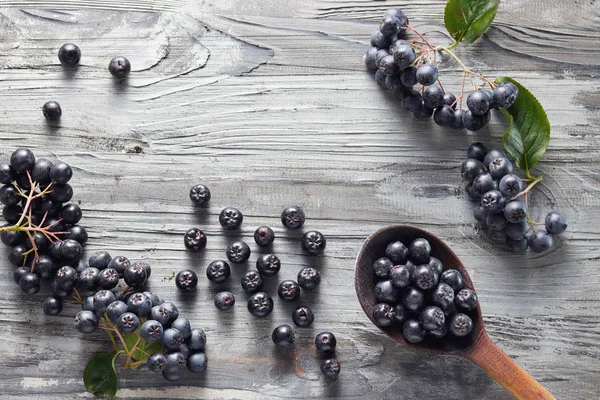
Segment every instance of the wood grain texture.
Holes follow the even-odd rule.
[[[206,398],[223,399],[335,398],[386,399],[508,399],[512,397],[474,364],[456,357],[421,354],[401,346],[379,332],[362,312],[352,286],[354,260],[366,236],[391,222],[417,224],[441,237],[464,262],[478,291],[486,327],[491,339],[559,399],[594,399],[600,392],[600,289],[600,209],[599,60],[597,56],[599,2],[503,0],[492,29],[471,47],[456,49],[465,62],[487,76],[508,75],[525,84],[544,105],[553,128],[550,147],[535,171],[545,177],[533,196],[534,217],[540,219],[548,209],[563,209],[571,219],[569,229],[550,254],[515,256],[493,245],[474,230],[474,221],[460,181],[460,164],[470,143],[477,140],[498,147],[506,123],[494,116],[489,128],[479,133],[451,132],[407,114],[390,94],[382,91],[360,61],[382,12],[392,5],[402,6],[415,26],[443,42],[443,1],[289,0],[238,1],[132,0],[109,3],[91,0],[39,1],[0,1],[0,111],[0,160],[5,160],[16,147],[29,146],[38,156],[66,161],[74,167],[73,187],[91,237],[85,254],[101,249],[152,263],[151,289],[177,303],[185,316],[208,332],[209,371],[203,376],[188,374],[183,382],[170,383],[147,371],[121,371],[119,397],[138,399]],[[25,297],[14,283],[5,250],[0,250],[0,354],[2,399],[56,399],[91,398],[82,385],[81,374],[90,355],[111,346],[102,333],[83,336],[72,328],[76,306],[69,306],[60,317],[46,317],[41,310],[42,295]],[[303,265],[317,265],[324,279],[320,290],[300,298],[317,314],[313,328],[299,330],[297,353],[287,354],[276,350],[268,337],[275,326],[290,322],[291,307],[277,302],[273,316],[261,321],[249,317],[239,280],[246,265],[236,268],[227,287],[239,301],[233,313],[219,313],[212,304],[212,294],[221,289],[207,283],[203,270],[212,259],[223,258],[226,245],[235,237],[247,238],[254,255],[261,253],[250,237],[261,223],[274,227],[277,237],[273,250],[282,260],[282,271],[266,285],[273,295],[279,279],[294,278]],[[324,257],[303,256],[298,243],[300,233],[284,231],[277,219],[283,207],[292,204],[304,206],[308,218],[306,229],[320,229],[329,239]],[[336,333],[342,372],[335,384],[322,381],[310,342],[321,329]],[[197,270],[201,278],[196,296],[178,294],[169,276],[184,267]],[[82,47],[82,65],[76,72],[65,72],[56,59],[56,49],[69,40]],[[224,206],[238,206],[246,216],[240,233],[222,232],[216,217]],[[119,53],[131,59],[134,71],[126,84],[115,83],[106,70],[109,59]],[[208,246],[201,255],[189,255],[183,248],[182,233],[196,225],[208,234]],[[214,195],[209,208],[195,211],[186,197],[190,187],[199,181],[209,185]],[[63,117],[57,126],[46,125],[39,108],[52,97],[62,104]],[[442,74],[445,85],[458,92],[461,72],[449,62]]]

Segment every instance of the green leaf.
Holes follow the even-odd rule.
[[[498,0],[449,0],[445,8],[444,21],[447,30],[457,43],[464,41],[471,44],[487,31],[495,16],[498,4]]]
[[[502,108],[501,111],[506,115],[509,120],[510,125],[503,136],[503,143],[507,151],[513,158],[517,166],[525,171],[529,177],[529,170],[537,164],[547,149],[550,139],[550,125],[545,110],[536,98],[529,90],[513,79],[508,77],[497,77],[495,83],[498,84],[506,82],[511,82],[517,86],[519,90],[518,96],[514,104],[507,109]]]
[[[163,351],[163,347],[161,341],[155,342],[146,342],[145,340],[141,340],[137,348],[142,350],[149,354],[160,353]],[[127,346],[126,353],[130,352],[136,344],[139,338],[137,334],[135,332],[129,333],[124,336],[125,341]],[[135,361],[141,361],[145,360],[149,357],[142,352],[137,349],[132,355],[132,359]],[[139,327],[137,332],[139,334]]]
[[[118,383],[115,367],[115,359],[119,353],[99,353],[92,357],[85,368],[83,375],[84,385],[88,391],[98,397],[103,397],[108,396],[112,398],[116,395]]]

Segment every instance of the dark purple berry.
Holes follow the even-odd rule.
[[[400,241],[395,241],[387,245],[385,252],[386,257],[393,263],[396,265],[400,264],[404,264],[407,260],[408,256],[408,248]]]
[[[267,226],[262,226],[257,228],[254,234],[254,239],[257,244],[264,247],[269,246],[272,244],[275,238],[275,234],[271,228]]]
[[[298,274],[297,281],[301,288],[308,291],[312,291],[318,287],[321,281],[321,277],[319,272],[315,269],[311,267],[304,267]]]
[[[425,338],[427,332],[423,329],[418,321],[414,319],[409,319],[404,323],[403,328],[403,335],[407,341],[414,344],[422,342]]]
[[[244,290],[251,293],[258,291],[262,287],[263,283],[263,279],[261,275],[258,271],[254,270],[249,270],[251,271],[247,271],[241,279],[241,285]]]
[[[305,216],[304,212],[300,207],[296,206],[289,206],[284,209],[281,214],[281,221],[284,226],[289,229],[296,229],[301,228],[305,221]]]
[[[545,220],[545,227],[547,232],[552,235],[561,235],[566,230],[568,225],[567,220],[567,216],[563,212],[557,211],[551,211],[546,215]]]
[[[50,121],[55,121],[60,119],[62,115],[62,111],[61,107],[58,102],[52,100],[45,103],[42,108],[42,111],[45,118]]]
[[[478,303],[478,299],[476,294],[473,290],[465,288],[461,290],[456,294],[455,299],[455,304],[460,307],[467,310],[472,310],[476,308]]]
[[[423,238],[419,238],[412,241],[409,245],[409,257],[412,262],[418,265],[428,263],[430,258],[431,246],[427,240]]]
[[[109,64],[108,68],[111,75],[117,78],[124,78],[130,73],[131,69],[131,65],[128,59],[122,56],[117,56],[112,59]]]
[[[175,279],[176,285],[179,289],[187,291],[195,289],[198,283],[198,278],[195,272],[191,270],[182,270],[177,274]]]
[[[441,309],[445,309],[449,307],[454,301],[455,296],[454,295],[454,290],[447,284],[442,282],[438,284],[438,285],[433,292],[431,296],[432,302],[436,305],[440,307]]]
[[[341,367],[338,361],[334,358],[330,358],[322,361],[320,367],[321,372],[325,378],[330,379],[336,379],[340,372]]]
[[[278,257],[273,254],[266,254],[259,257],[256,262],[256,267],[259,272],[264,276],[272,276],[278,273],[280,269],[281,263]]]
[[[222,283],[226,281],[229,277],[231,273],[231,269],[228,263],[222,260],[215,260],[209,264],[206,270],[206,275],[209,280],[215,283]]]
[[[207,241],[206,234],[205,236],[204,232],[197,228],[191,228],[185,233],[184,238],[184,244],[186,248],[192,252],[196,253],[202,251],[206,247]]]
[[[326,240],[324,236],[320,232],[312,230],[313,231],[308,231],[302,236],[301,243],[302,248],[310,254],[314,255],[322,254],[326,246]]]
[[[204,206],[210,201],[211,197],[211,193],[208,187],[202,184],[197,184],[190,189],[189,196],[191,200],[195,205],[200,206]]]
[[[256,317],[262,318],[266,317],[271,314],[274,305],[273,300],[267,293],[259,292],[254,294],[249,298],[247,303],[248,309],[251,314]]]
[[[222,311],[226,311],[230,310],[234,307],[235,303],[235,298],[233,294],[225,291],[215,294],[214,299],[214,303],[217,308]]]
[[[59,48],[58,54],[58,58],[61,63],[66,66],[72,67],[77,65],[81,58],[81,52],[80,48],[76,45],[72,43],[66,43]]]
[[[295,325],[302,327],[307,327],[313,324],[314,318],[314,314],[310,308],[306,306],[299,306],[293,311],[292,315],[292,319]]]
[[[473,327],[473,323],[470,317],[466,315],[461,313],[457,313],[451,318],[450,323],[449,329],[452,334],[459,337],[463,337],[469,335],[471,332]]]
[[[225,207],[221,212],[219,216],[219,222],[223,228],[230,230],[236,229],[240,227],[243,221],[243,214],[238,209],[231,207]]]
[[[226,250],[226,255],[230,262],[237,264],[240,264],[248,260],[251,254],[251,251],[247,243],[241,240],[238,240],[230,243]]]
[[[271,336],[272,340],[275,345],[285,347],[290,346],[294,343],[295,339],[295,333],[292,327],[286,324],[278,326],[274,329]]]
[[[334,334],[330,332],[320,332],[315,338],[315,345],[318,350],[324,352],[329,352],[334,351],[336,346],[337,342],[336,338]]]
[[[285,280],[280,283],[278,290],[278,295],[281,299],[285,301],[292,302],[298,299],[300,295],[300,287],[296,281],[290,280]]]

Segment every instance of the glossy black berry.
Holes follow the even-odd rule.
[[[455,121],[455,111],[448,105],[444,105],[437,108],[434,113],[433,118],[435,123],[439,126],[447,127],[451,127]]]
[[[512,201],[507,202],[504,208],[504,216],[506,217],[507,221],[511,223],[516,224],[520,223],[526,220],[527,216],[527,207],[525,203],[521,200],[517,199]]]
[[[451,123],[451,128],[455,130],[461,130],[465,128],[463,120],[464,115],[465,111],[461,109],[456,109],[458,110],[454,110],[454,120],[452,124]]]
[[[164,347],[168,350],[177,350],[184,342],[183,336],[179,330],[172,328],[171,328],[164,330],[162,341]],[[182,358],[185,366],[185,360],[182,356],[181,358]]]
[[[495,214],[499,213],[503,211],[506,203],[506,198],[497,190],[490,190],[482,195],[481,202],[481,206],[485,209],[488,214]]]
[[[51,180],[59,184],[66,184],[71,178],[73,173],[71,167],[67,164],[63,162],[57,162],[50,170],[50,176]]]
[[[455,297],[455,304],[459,307],[468,310],[472,310],[476,308],[478,304],[478,299],[476,293],[470,289],[464,288],[457,293]]]
[[[461,313],[457,313],[451,318],[449,328],[450,332],[454,335],[459,337],[463,337],[468,335],[472,332],[473,324],[472,319],[468,316]]]
[[[85,310],[78,312],[75,318],[75,326],[78,331],[85,334],[94,332],[98,327],[99,321],[95,314],[90,311]]]
[[[17,174],[16,172],[9,164],[5,163],[0,163],[0,184],[5,185],[5,184],[9,184],[17,178]],[[33,181],[36,181],[35,177]]]
[[[5,206],[2,211],[2,215],[4,219],[8,224],[13,225],[17,223],[20,219],[23,212],[23,210],[21,206],[17,205],[11,205],[9,206]]]
[[[15,187],[11,185],[4,185],[0,190],[0,202],[7,206],[13,206],[18,204],[21,199],[19,194]]]
[[[386,257],[391,261],[394,265],[403,264],[407,261],[408,257],[408,248],[400,241],[394,241],[387,245],[385,252]]]
[[[184,244],[186,248],[192,252],[196,253],[202,251],[206,246],[207,240],[206,236],[203,231],[197,228],[190,228],[184,235]]]
[[[506,175],[513,173],[513,166],[511,162],[507,158],[503,157],[497,157],[499,158],[492,159],[488,166],[489,173],[495,178],[493,179],[499,180]]]
[[[391,269],[394,267],[394,263],[390,259],[386,257],[381,257],[376,260],[373,264],[373,270],[376,277],[380,279],[386,279],[389,277]]]
[[[211,262],[208,266],[206,270],[206,275],[208,279],[212,282],[217,283],[222,283],[226,281],[229,277],[231,273],[231,269],[228,263],[223,260],[216,260]]]
[[[384,57],[379,61],[379,69],[384,75],[388,76],[397,74],[399,72],[399,68],[397,63],[392,55],[388,55]]]
[[[52,185],[51,189],[51,193],[49,194],[49,198],[53,201],[59,203],[63,203],[67,202],[71,200],[73,196],[73,190],[71,186],[67,183],[68,184],[56,184]]]
[[[274,329],[271,336],[272,340],[275,345],[285,347],[290,346],[294,343],[295,339],[295,333],[292,327],[286,324],[278,326]]]
[[[431,297],[432,303],[436,305],[442,309],[446,309],[453,303],[455,298],[454,293],[454,289],[446,283],[441,282],[437,286],[432,293]]]
[[[281,214],[281,221],[284,226],[289,229],[297,229],[304,225],[305,220],[305,216],[304,212],[300,207],[296,206],[289,206],[284,209]]]
[[[482,162],[484,161],[485,155],[486,155],[488,151],[486,147],[486,146],[479,142],[476,142],[471,144],[467,150],[467,157],[476,159]]]
[[[319,285],[321,281],[321,277],[319,272],[315,269],[311,267],[305,267],[299,272],[297,277],[297,281],[301,288],[307,291],[311,291],[316,289]]]
[[[278,291],[278,295],[281,299],[285,301],[292,302],[298,299],[300,295],[300,287],[296,281],[290,280],[284,280],[279,284]]]
[[[414,67],[409,66],[401,71],[400,75],[401,81],[403,85],[408,87],[416,85],[417,83],[416,75],[417,69]]]
[[[394,16],[390,15],[385,15],[382,19],[379,26],[380,31],[384,36],[389,37],[393,36],[399,33],[401,28],[400,20]]]
[[[89,257],[88,262],[89,266],[97,268],[100,270],[106,269],[108,265],[112,259],[111,255],[106,251],[96,251]]]
[[[41,287],[41,281],[38,275],[34,273],[29,272],[24,274],[20,279],[19,284],[20,287],[23,292],[29,295],[35,294],[39,292]]]
[[[431,250],[431,246],[427,240],[423,238],[419,238],[414,240],[410,243],[408,247],[409,251],[409,257],[411,261],[417,265],[424,264],[429,262]]]
[[[523,183],[520,177],[516,175],[512,174],[507,174],[502,177],[498,186],[499,190],[503,196],[510,198],[518,195],[523,189]]]
[[[241,285],[244,290],[250,293],[256,292],[262,287],[263,283],[263,279],[261,275],[258,271],[254,270],[249,270],[251,271],[247,271],[241,279]]]
[[[48,185],[51,181],[50,175],[50,171],[54,165],[51,162],[45,159],[38,159],[35,164],[31,171],[31,177],[34,182],[38,182],[40,185],[44,186]],[[0,179],[0,183],[4,183],[1,181]]]
[[[235,299],[234,295],[230,292],[225,291],[215,294],[214,299],[214,303],[217,309],[222,311],[226,311],[230,310],[234,307],[235,303]]]
[[[48,255],[44,254],[40,254],[38,258],[33,267],[33,272],[37,274],[42,280],[46,280],[51,278],[54,274],[56,267],[52,259]]]
[[[106,308],[106,313],[110,321],[116,324],[120,316],[125,313],[128,312],[128,308],[127,304],[119,300],[117,300],[110,303]]]
[[[260,246],[265,247],[270,246],[273,242],[275,238],[274,231],[270,227],[266,226],[258,227],[254,233],[254,239],[256,243]]]
[[[118,329],[122,332],[129,333],[134,332],[138,328],[139,324],[139,317],[133,313],[129,312],[126,312],[119,317],[116,324]]]
[[[82,216],[82,212],[79,206],[73,203],[69,203],[62,208],[60,215],[61,218],[65,224],[72,225],[76,224],[80,220]]]
[[[195,289],[198,283],[198,278],[195,272],[191,270],[181,270],[176,276],[175,282],[177,287],[182,290],[191,290]]]
[[[105,268],[99,272],[98,279],[98,286],[104,289],[112,289],[116,287],[119,282],[119,273],[115,269],[109,268]]]
[[[127,267],[124,272],[123,276],[124,280],[127,285],[132,287],[137,288],[143,287],[147,279],[147,275],[146,270],[142,265],[136,263]]]
[[[63,305],[63,303],[61,299],[55,297],[49,296],[44,299],[43,304],[43,310],[46,315],[54,315],[58,314],[62,311]]]
[[[374,306],[373,311],[373,318],[375,322],[378,326],[390,326],[394,321],[394,308],[386,303],[379,303]]]
[[[486,167],[488,167],[492,160],[496,159],[497,158],[502,157],[506,158],[506,155],[503,150],[499,149],[490,149],[486,154],[484,158],[483,163]]]
[[[35,157],[32,151],[28,149],[20,148],[13,152],[10,158],[10,166],[19,174],[32,169],[35,164]]]
[[[474,114],[472,115],[480,116],[486,113],[490,108],[490,100],[489,96],[485,92],[481,90],[477,90],[470,93],[467,97],[466,103],[468,108]]]
[[[435,109],[444,105],[444,93],[440,86],[435,86],[433,85],[426,88],[423,93],[423,98],[424,106],[430,108]]]
[[[244,262],[250,258],[251,252],[250,248],[247,243],[241,240],[238,240],[230,243],[226,250],[226,255],[229,261],[236,264],[240,264]]]
[[[73,67],[77,65],[81,58],[81,52],[80,48],[76,45],[72,43],[66,43],[59,48],[58,54],[58,58],[62,65]]]
[[[464,112],[462,119],[464,126],[468,130],[473,131],[477,131],[481,129],[487,125],[491,119],[491,115],[489,111],[482,115],[477,115],[473,114],[470,110]]]
[[[13,265],[18,267],[23,265],[25,263],[27,248],[23,245],[15,245],[10,251],[8,255],[8,259]]]
[[[256,262],[256,267],[259,272],[264,276],[271,276],[276,274],[279,272],[281,264],[279,258],[273,254],[266,254],[259,257]]]
[[[314,321],[314,314],[310,308],[306,306],[299,306],[293,311],[292,315],[292,319],[295,325],[301,327],[307,327],[311,325]]]
[[[387,280],[383,281],[376,282],[375,291],[375,296],[378,301],[388,303],[394,303],[398,295],[398,290],[393,284],[391,280]]]
[[[448,269],[442,273],[440,278],[440,282],[447,284],[449,286],[456,292],[460,291],[464,285],[463,276],[458,270],[454,269]]]
[[[274,305],[273,300],[267,293],[263,292],[259,292],[254,294],[248,299],[247,306],[249,311],[253,316],[261,318],[266,317],[271,314]]]
[[[191,351],[196,351],[204,349],[206,342],[206,334],[202,329],[198,328],[192,328],[190,335],[187,339],[186,342],[188,346]]]
[[[429,64],[425,64],[417,69],[416,76],[417,82],[424,86],[429,86],[433,84],[437,81],[438,77],[438,69],[433,65]]]
[[[208,187],[202,184],[198,184],[193,186],[190,190],[189,195],[190,199],[194,204],[198,206],[202,206],[207,205],[211,198],[211,193]]]
[[[120,277],[123,277],[125,269],[131,265],[130,261],[127,257],[121,256],[114,256],[116,257],[112,258],[110,262],[108,263],[107,268],[112,268],[116,270],[119,274]]]
[[[79,282],[83,287],[84,289],[91,290],[95,289],[98,285],[98,279],[100,271],[96,268],[90,267],[86,267],[79,275]]]
[[[98,290],[93,296],[93,307],[96,312],[100,313],[104,313],[107,309],[108,305],[115,301],[116,301],[116,297],[112,291],[106,290]]]
[[[399,288],[403,288],[409,285],[411,281],[411,273],[409,269],[404,265],[397,265],[392,268],[390,275],[390,280],[395,287]]]
[[[416,344],[421,342],[425,339],[426,335],[426,331],[423,329],[418,321],[414,319],[409,319],[404,323],[403,328],[403,335],[408,342]]]
[[[442,329],[445,323],[445,317],[444,313],[441,308],[434,306],[429,306],[424,309],[420,314],[419,319],[421,326],[427,331],[439,330]]]
[[[417,289],[412,287],[408,287],[404,292],[401,299],[402,301],[402,306],[408,310],[415,312],[420,311],[424,305],[425,299],[423,292]]]
[[[547,232],[552,235],[561,235],[566,230],[568,225],[567,220],[567,216],[563,212],[557,211],[551,211],[546,215],[545,220],[545,227]]]
[[[200,353],[195,353],[190,355],[187,359],[187,365],[189,372],[200,373],[205,371],[207,367],[207,358],[205,353],[198,352]]]
[[[315,345],[317,349],[322,352],[329,352],[334,351],[336,346],[337,342],[336,338],[334,334],[330,332],[320,332],[315,338]]]
[[[320,367],[321,372],[325,378],[329,379],[333,379],[337,377],[340,373],[341,367],[339,363],[336,359],[332,358],[328,359],[322,361]]]
[[[517,86],[511,83],[511,84],[502,83],[495,88],[493,92],[493,100],[495,104],[499,107],[507,108],[511,106],[515,101],[518,95],[518,90]]]
[[[301,243],[302,248],[310,254],[315,255],[321,254],[324,250],[326,246],[326,240],[322,233],[312,230],[313,231],[308,231],[302,236]]]
[[[433,267],[428,264],[425,264],[418,266],[412,275],[412,280],[415,286],[420,289],[425,290],[429,290],[433,288],[438,285],[439,276],[437,272]]]
[[[108,68],[111,75],[117,78],[124,78],[130,73],[131,69],[131,64],[127,58],[121,56],[117,56],[112,59],[109,64]]]
[[[478,160],[473,158],[469,158],[463,162],[461,169],[461,174],[464,180],[470,183],[479,175],[485,172],[485,168],[483,164]]]
[[[45,118],[50,121],[55,121],[60,119],[62,115],[62,111],[61,107],[59,103],[53,100],[52,100],[45,103],[42,108],[42,111]]]
[[[498,186],[497,182],[494,179],[489,172],[484,172],[476,177],[473,181],[473,187],[476,193],[480,196],[484,195],[483,194],[493,190],[497,190]]]
[[[538,229],[529,236],[528,241],[529,246],[533,252],[537,253],[541,253],[546,251],[550,249],[553,245],[553,241],[552,236],[548,234],[548,232],[542,229]]]
[[[223,228],[230,230],[236,229],[240,227],[243,221],[243,214],[238,209],[231,207],[227,207],[222,210],[219,216],[219,222]]]
[[[166,356],[160,353],[156,353],[149,356],[146,362],[146,364],[149,370],[155,372],[159,372],[163,371],[166,367]]]
[[[7,246],[14,246],[20,243],[23,243],[26,237],[27,237],[25,233],[20,231],[5,231],[0,234],[0,241]],[[1,227],[5,228],[11,226],[7,224]]]

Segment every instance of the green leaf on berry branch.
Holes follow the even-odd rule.
[[[467,43],[472,43],[487,31],[495,16],[498,4],[498,0],[449,0],[445,8],[444,21],[446,28],[450,34],[455,39],[456,44],[463,41]]]
[[[83,378],[86,389],[97,397],[113,397],[116,395],[118,382],[116,373],[114,360],[118,354],[112,353],[99,353],[90,359],[83,373]]]
[[[507,151],[514,159],[517,166],[525,171],[528,177],[530,176],[529,170],[537,164],[547,149],[550,139],[550,124],[544,108],[530,91],[513,79],[508,77],[497,77],[495,83],[498,84],[507,82],[511,82],[518,87],[519,93],[513,105],[506,109],[501,108],[502,113],[508,117],[510,125],[503,136],[503,143]]]
[[[136,333],[134,332],[123,335],[127,346],[127,353],[131,352],[137,344],[137,348],[132,355],[132,359],[135,361],[143,361],[147,360],[148,356],[155,353],[162,353],[163,349],[162,343],[160,341],[154,342],[148,342],[142,339],[138,344],[139,336],[139,327]]]

